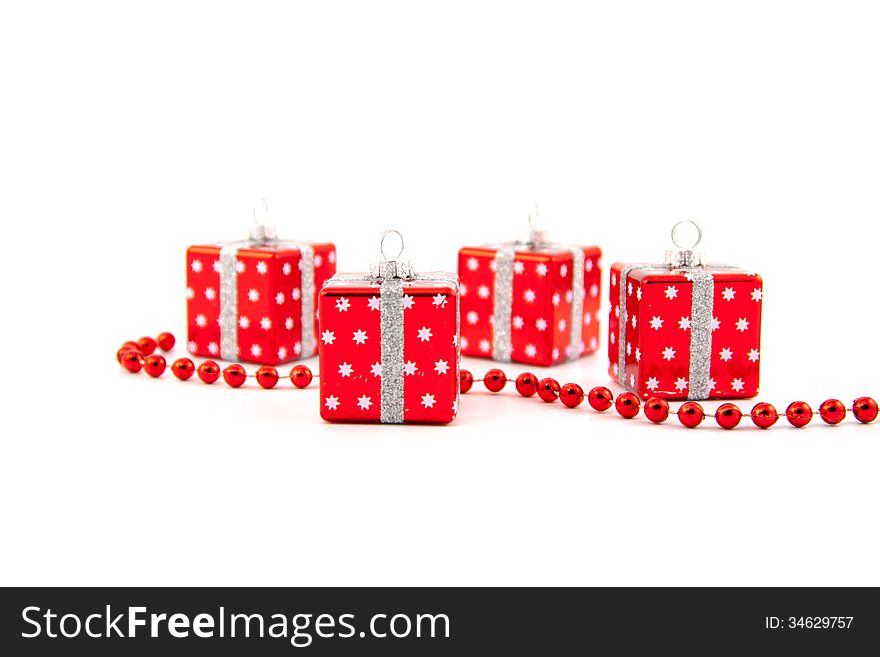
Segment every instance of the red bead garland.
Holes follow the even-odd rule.
[[[638,415],[640,408],[640,400],[636,394],[629,392],[625,392],[618,396],[615,405],[617,411],[623,418],[628,419],[634,418]]]
[[[505,387],[507,380],[506,374],[501,369],[491,369],[486,374],[484,378],[484,384],[486,388],[492,392],[500,392]]]
[[[878,418],[878,403],[873,399],[869,397],[860,397],[854,401],[852,409],[854,415],[859,421],[866,424],[872,422]]]
[[[580,385],[573,383],[567,383],[562,388],[560,394],[560,399],[565,406],[569,408],[576,408],[582,404],[585,398],[585,393]]]
[[[819,410],[821,418],[829,425],[836,425],[843,421],[846,415],[846,408],[840,400],[834,399],[829,399],[822,403]]]
[[[537,396],[548,404],[560,399],[567,408],[576,409],[586,399],[593,410],[603,412],[614,406],[621,418],[634,419],[641,411],[641,400],[634,393],[624,392],[615,399],[610,389],[602,386],[594,387],[585,395],[583,388],[575,383],[560,384],[556,379],[549,377],[539,380],[533,373],[525,372],[515,378],[516,391],[523,397]],[[280,379],[277,368],[266,365],[260,367],[254,375],[249,375],[242,365],[232,364],[221,370],[218,364],[208,359],[197,366],[186,357],[177,359],[169,366],[175,377],[184,382],[196,374],[205,384],[212,384],[222,376],[227,384],[234,388],[242,387],[249,376],[254,377],[261,388],[274,388]],[[168,366],[165,357],[155,352],[159,349],[167,351],[174,347],[176,341],[172,333],[162,332],[155,339],[145,336],[136,341],[127,341],[117,350],[116,357],[122,367],[133,374],[142,371],[155,378],[161,377]],[[851,412],[859,422],[867,424],[876,421],[880,413],[877,402],[871,397],[859,397],[852,403]],[[707,416],[700,403],[690,401],[682,404],[675,413],[684,427],[693,428],[699,426]],[[713,414],[719,427],[730,430],[741,424],[743,413],[734,403],[723,403]],[[780,416],[772,404],[761,402],[748,414],[755,426],[765,430],[776,424]],[[820,405],[819,414],[828,425],[841,424],[850,410],[838,399],[828,399]],[[805,427],[813,419],[813,409],[804,401],[795,401],[786,408],[785,417],[795,427]],[[646,400],[644,411],[647,420],[658,424],[666,421],[672,412],[666,400],[657,397]],[[501,392],[509,379],[503,370],[495,368],[488,371],[482,380],[487,389],[495,393]],[[291,382],[296,388],[307,388],[315,377],[307,366],[301,364],[293,367],[288,375]],[[470,371],[463,368],[460,372],[460,393],[468,393],[476,380]]]
[[[525,397],[530,397],[536,394],[538,387],[538,379],[534,374],[527,372],[519,375],[515,381],[515,386],[518,393]]]
[[[537,392],[539,397],[545,402],[550,403],[555,402],[559,397],[561,389],[559,383],[555,379],[547,377],[541,380],[538,384]]]
[[[774,425],[778,419],[778,414],[775,407],[768,403],[758,403],[753,409],[751,413],[752,420],[755,425],[762,429],[767,429]]]
[[[724,403],[716,411],[715,416],[716,422],[722,429],[731,430],[738,426],[742,418],[742,412],[734,403]]]
[[[705,413],[702,407],[699,403],[690,401],[682,404],[677,413],[680,423],[687,428],[695,428],[701,424],[705,417]]]
[[[646,401],[644,411],[645,416],[652,422],[658,424],[665,422],[668,418],[670,413],[670,408],[668,402],[662,398],[652,397]]]
[[[610,389],[606,387],[593,387],[588,394],[588,403],[594,410],[601,412],[608,411],[614,403],[614,396]]]
[[[813,411],[808,403],[801,401],[794,401],[786,408],[786,417],[791,425],[798,428],[806,426],[813,419]]]

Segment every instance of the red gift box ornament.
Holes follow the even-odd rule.
[[[609,339],[610,373],[622,386],[644,398],[655,397],[673,400],[698,400],[748,398],[756,396],[759,388],[761,315],[763,299],[763,281],[757,274],[733,267],[704,262],[702,254],[696,250],[703,233],[694,222],[686,221],[673,226],[672,239],[677,248],[668,252],[663,263],[614,264],[611,269]],[[680,228],[689,224],[697,230],[693,246],[684,249],[679,243],[677,234]]]
[[[410,262],[386,258],[383,250],[383,261],[372,266],[369,273],[338,274],[326,282],[319,295],[320,334],[319,339],[321,417],[330,422],[417,423],[449,423],[456,417],[459,397],[459,278],[453,273],[440,272],[416,274]],[[401,235],[396,231],[388,231],[382,237],[383,246],[388,234]]]
[[[316,353],[316,291],[336,270],[336,249],[332,243],[311,243],[278,239],[274,227],[258,220],[254,210],[254,224],[246,240],[191,246],[187,251],[187,279],[188,351],[196,356],[217,357],[231,361],[238,360],[272,365],[312,356]]]
[[[537,210],[529,216],[530,235],[528,240],[480,247],[464,247],[459,252],[459,275],[461,280],[462,354],[469,356],[485,357],[504,362],[518,362],[546,366],[586,355],[598,350],[601,270],[601,252],[599,248],[548,243],[545,233],[531,226]]]

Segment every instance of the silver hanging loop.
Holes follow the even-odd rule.
[[[252,242],[259,243],[271,242],[277,239],[277,231],[275,226],[268,223],[269,210],[268,201],[262,197],[259,199],[262,203],[263,207],[262,217],[258,218],[257,207],[252,207],[252,215],[253,221],[249,236]]]
[[[696,250],[702,240],[703,234],[701,227],[694,221],[690,220],[685,220],[677,222],[672,228],[671,233],[672,241],[676,248],[666,251],[666,264],[671,268],[690,268],[702,266],[704,261],[702,252]],[[681,228],[687,226],[691,226],[697,232],[692,244],[686,246],[680,240],[679,232]]]
[[[388,229],[382,234],[380,240],[380,252],[382,256],[382,262],[371,264],[370,273],[371,277],[378,280],[391,278],[406,279],[411,279],[415,277],[414,272],[411,262],[399,260],[403,253],[405,245],[404,239],[402,235],[399,231],[392,229]],[[385,250],[385,243],[387,238],[392,235],[396,235],[399,241],[399,248],[397,253],[394,258],[389,258]]]
[[[547,243],[546,231],[535,226],[540,214],[539,204],[535,203],[532,209],[529,213],[528,217],[529,237],[527,245],[530,249],[539,249],[544,247]]]

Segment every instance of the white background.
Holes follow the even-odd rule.
[[[0,217],[3,227],[0,506],[2,584],[430,585],[465,584],[878,585],[878,426],[825,427],[686,431],[520,399],[509,389],[494,399],[484,391],[464,397],[456,424],[443,428],[326,425],[318,417],[317,391],[241,389],[127,375],[113,359],[121,341],[170,329],[184,342],[184,250],[191,243],[241,237],[255,198],[266,196],[283,237],[337,241],[341,270],[361,270],[375,257],[380,231],[394,226],[406,234],[408,255],[419,269],[454,269],[458,247],[518,237],[535,200],[553,240],[602,245],[606,262],[660,258],[672,223],[686,217],[702,222],[711,259],[755,269],[765,277],[762,398],[782,409],[792,400],[878,396],[876,254],[880,154],[879,14],[871,2],[462,3],[446,2],[205,3],[20,3],[0,9]],[[607,384],[604,353],[555,371],[562,382]],[[491,363],[469,361],[478,374]]]

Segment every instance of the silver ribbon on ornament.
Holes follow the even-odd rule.
[[[314,262],[314,251],[312,245],[304,242],[279,240],[273,227],[260,223],[254,223],[248,239],[224,244],[220,248],[219,261],[220,289],[219,293],[220,307],[219,325],[220,329],[220,355],[223,360],[236,361],[239,357],[238,333],[239,323],[238,260],[240,249],[268,248],[274,251],[295,250],[300,251],[301,291],[301,357],[310,357],[316,353],[316,344],[314,310],[315,293]]]
[[[404,282],[424,281],[446,283],[456,291],[459,285],[457,275],[441,272],[431,272],[420,275],[416,274],[410,262],[387,258],[384,249],[384,242],[389,235],[397,235],[400,240],[400,249],[396,258],[402,254],[404,246],[402,235],[397,230],[389,230],[382,234],[380,247],[384,261],[372,264],[369,275],[353,274],[337,274],[327,283],[353,281],[367,281],[379,284],[380,312],[380,355],[381,373],[380,422],[384,424],[400,424],[404,422],[405,363],[404,344]],[[460,314],[457,307],[455,336],[459,335]],[[456,372],[459,370],[460,346],[457,350]]]
[[[581,344],[583,336],[583,315],[585,256],[584,250],[576,246],[561,245],[547,242],[544,232],[531,228],[528,242],[518,242],[497,247],[495,262],[494,303],[493,320],[493,359],[504,362],[512,362],[512,319],[514,262],[517,251],[544,252],[550,253],[568,250],[573,256],[572,271],[572,312],[569,337],[570,351],[569,361],[578,359],[581,353]],[[532,214],[529,218],[530,228],[532,223]]]
[[[688,400],[707,400],[711,391],[710,374],[712,347],[712,322],[714,315],[714,276],[707,268],[737,271],[738,268],[725,265],[704,265],[702,254],[695,250],[702,238],[702,231],[694,221],[681,221],[672,228],[672,240],[678,249],[667,251],[665,261],[661,263],[629,263],[622,268],[619,283],[620,287],[619,304],[620,312],[618,334],[618,382],[626,389],[631,389],[626,380],[626,331],[629,320],[626,306],[628,293],[628,277],[634,270],[655,269],[682,270],[692,285],[691,322],[690,330]],[[686,223],[696,227],[697,236],[693,245],[685,250],[677,241],[677,230]]]

